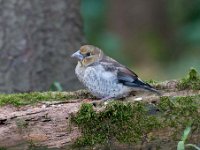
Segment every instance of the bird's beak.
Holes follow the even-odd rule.
[[[84,57],[83,56],[80,52],[80,50],[78,50],[78,51],[71,55],[71,57],[75,57],[76,58],[79,60],[83,60]]]

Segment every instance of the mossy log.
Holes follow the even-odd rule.
[[[45,146],[49,148],[57,148],[66,147],[70,148],[81,147],[87,146],[92,147],[108,147],[112,149],[117,149],[121,148],[128,149],[175,149],[178,141],[181,137],[182,132],[188,125],[192,125],[192,132],[188,140],[195,144],[200,144],[200,115],[199,111],[200,105],[200,89],[191,90],[191,88],[180,89],[180,81],[173,80],[160,83],[153,83],[156,88],[162,91],[162,97],[148,93],[137,93],[137,96],[131,96],[122,100],[116,100],[108,104],[98,104],[95,106],[83,99],[94,98],[87,91],[67,92],[28,93],[20,94],[0,95],[0,148],[5,147],[9,149],[29,149],[38,146]]]

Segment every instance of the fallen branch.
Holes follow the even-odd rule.
[[[55,99],[55,101],[42,101],[37,103],[33,105],[25,105],[17,107],[10,105],[11,104],[0,107],[0,147],[15,147],[21,145],[24,149],[32,145],[40,145],[50,147],[61,147],[73,144],[76,140],[81,134],[77,126],[72,125],[70,121],[71,114],[76,114],[80,108],[84,98],[90,97],[86,91],[84,91],[82,96],[80,91],[79,93],[81,98],[75,99],[62,100],[60,101]],[[163,96],[177,97],[182,96],[192,96],[200,94],[200,90],[185,90],[179,91],[177,88],[178,81],[174,80],[160,83],[155,85],[158,89],[162,90]],[[150,93],[138,93],[138,95],[129,97],[124,100],[126,102],[144,101],[150,103],[158,103],[161,98]],[[100,105],[96,110],[102,110]],[[78,95],[76,91],[74,95]],[[73,95],[73,92],[69,93]]]

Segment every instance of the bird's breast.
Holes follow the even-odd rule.
[[[90,66],[85,68],[80,66],[81,65],[77,65],[76,70],[77,71],[75,71],[79,79],[88,89],[92,94],[99,98],[112,97],[120,97],[124,95],[127,91],[127,87],[125,87],[117,81],[117,74],[116,72],[112,72],[106,71],[105,70],[101,65]]]
[[[83,81],[84,77],[83,79],[85,72],[86,68],[80,65],[82,64],[78,63],[75,69],[75,73],[80,81],[83,82]]]

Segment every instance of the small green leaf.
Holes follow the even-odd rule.
[[[200,150],[200,147],[197,146],[193,144],[186,144],[187,147],[192,147],[198,150]]]
[[[177,146],[177,150],[185,150],[184,143],[184,141],[179,141]]]
[[[50,90],[53,91],[60,91],[60,93],[63,89],[60,83],[56,81],[55,82],[54,81],[50,87]]]
[[[184,131],[184,132],[182,136],[181,140],[185,142],[191,130],[191,126],[188,126]]]

